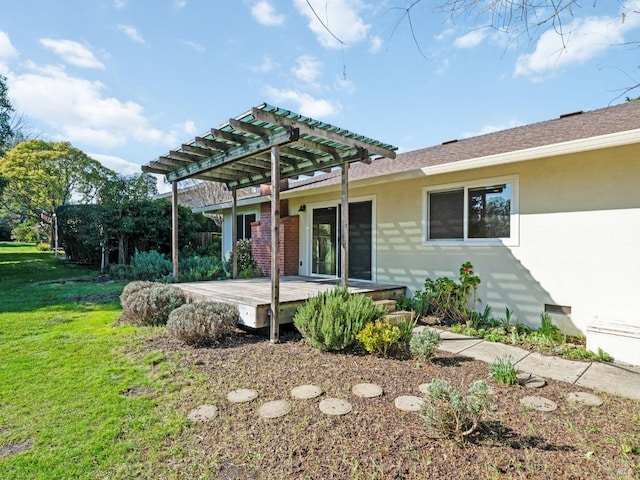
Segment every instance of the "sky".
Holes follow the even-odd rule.
[[[68,141],[119,174],[140,173],[140,166],[264,102],[321,120],[409,151],[449,141],[554,118],[564,113],[599,108],[623,102],[626,96],[640,96],[640,91],[625,92],[626,88],[639,83],[640,0],[591,0],[580,2],[562,22],[564,36],[558,35],[551,25],[535,32],[508,32],[487,26],[487,20],[473,12],[454,16],[434,10],[435,0],[418,1],[407,16],[407,8],[416,0],[19,0],[4,0],[0,12],[0,74],[6,77],[11,102],[35,137],[53,141]],[[534,13],[541,19],[549,12],[540,10]],[[169,189],[160,181],[160,191]]]

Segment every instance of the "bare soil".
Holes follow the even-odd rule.
[[[237,479],[426,479],[542,478],[547,479],[640,479],[640,403],[599,392],[605,403],[600,407],[586,407],[569,403],[565,398],[571,392],[588,390],[550,379],[546,387],[534,390],[519,386],[507,386],[488,379],[488,364],[439,351],[433,362],[419,365],[409,358],[381,358],[369,355],[324,353],[314,349],[294,334],[285,335],[281,343],[272,345],[264,337],[238,332],[219,345],[209,348],[191,348],[166,335],[149,340],[149,350],[160,350],[183,366],[207,377],[206,403],[202,398],[183,398],[184,414],[201,402],[218,406],[219,416],[210,423],[190,424],[189,441],[182,445],[170,444],[168,448],[182,448],[194,452],[180,460],[179,472],[202,472],[202,459],[207,458],[212,478]],[[393,401],[399,395],[420,395],[417,385],[442,377],[458,387],[480,379],[486,380],[494,392],[495,411],[464,444],[432,437],[417,414],[398,411]],[[285,417],[268,420],[258,417],[258,408],[266,401],[290,398],[294,407]],[[352,402],[353,412],[343,416],[326,416],[319,411],[318,403],[326,397],[337,397]],[[557,402],[559,409],[549,413],[526,410],[520,406],[519,399],[529,395],[539,395]],[[321,386],[325,393],[314,400],[292,400],[289,391],[302,383]],[[238,388],[253,388],[261,395],[250,404],[233,404],[226,400],[227,393]],[[361,398],[351,394],[353,384],[371,382],[383,386],[384,394],[376,398]]]

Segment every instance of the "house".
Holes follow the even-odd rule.
[[[597,110],[570,113],[555,119],[399,154],[396,159],[380,158],[368,163],[353,163],[349,170],[349,278],[406,285],[410,292],[422,288],[425,277],[457,277],[460,265],[469,260],[481,278],[478,295],[499,317],[507,306],[518,320],[536,328],[545,311],[565,333],[585,335],[588,349],[602,348],[621,362],[640,365],[640,315],[635,305],[640,266],[640,102],[630,102]],[[340,275],[339,246],[341,186],[341,172],[332,172],[286,183],[281,187],[281,273],[332,277]],[[255,256],[268,275],[270,197],[268,190],[237,200],[237,218],[232,220],[230,203],[201,207],[200,211],[223,213],[223,251],[231,252],[231,221],[237,221],[239,238],[252,238]]]

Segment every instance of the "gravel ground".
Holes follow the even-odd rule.
[[[542,478],[547,479],[617,479],[640,478],[640,403],[606,394],[599,394],[605,401],[601,407],[577,406],[566,401],[568,393],[585,390],[575,386],[550,380],[544,388],[534,390],[518,386],[505,386],[488,379],[488,364],[439,351],[433,362],[419,365],[409,358],[380,358],[368,355],[324,353],[314,349],[294,334],[284,335],[281,343],[272,345],[264,337],[238,332],[217,346],[209,348],[191,348],[165,335],[149,341],[148,349],[164,351],[170,357],[207,378],[206,403],[218,406],[218,416],[210,422],[190,424],[191,434],[166,447],[191,451],[194,455],[185,455],[177,470],[190,473],[193,479],[203,469],[202,462],[206,459],[211,478],[230,479],[424,479]],[[417,385],[442,377],[458,387],[480,379],[487,380],[493,392],[495,410],[465,444],[432,437],[416,414],[395,409],[394,399],[401,395],[420,395]],[[293,407],[285,417],[264,420],[258,416],[258,408],[267,401],[289,398]],[[319,411],[318,403],[327,396],[351,401],[353,412],[343,416],[326,416]],[[559,409],[549,413],[527,410],[520,406],[519,399],[529,395],[539,395],[558,403]],[[326,393],[312,400],[292,400],[290,390],[302,384],[315,384]],[[364,382],[376,383],[384,389],[383,395],[376,398],[360,398],[351,393],[353,385]],[[226,398],[228,392],[240,388],[250,388],[259,391],[259,397],[250,403],[232,404]],[[183,398],[184,414],[200,404],[193,398]]]

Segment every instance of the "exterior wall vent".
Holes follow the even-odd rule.
[[[577,111],[571,112],[568,113],[562,114],[558,117],[561,119],[573,116],[579,115],[585,113],[581,110]]]
[[[549,304],[545,304],[544,307],[544,313],[557,314],[570,315],[572,310],[571,306],[565,306]]]

